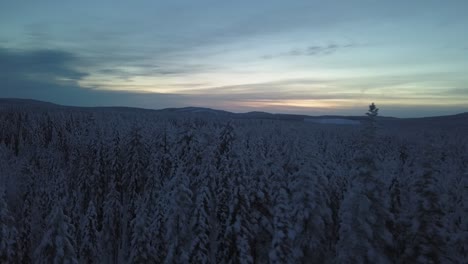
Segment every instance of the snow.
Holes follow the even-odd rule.
[[[337,118],[305,118],[304,121],[306,122],[310,122],[322,124],[326,124],[345,125],[360,125],[361,123],[360,121],[356,120],[347,119]]]
[[[385,124],[385,129],[380,128],[376,110],[359,121],[345,118],[330,118],[301,121],[255,118],[230,119],[223,115],[214,115],[199,109],[187,109],[174,114],[169,111],[139,111],[72,108],[23,103],[20,107],[12,107],[13,101],[0,109],[0,263],[63,263],[129,263],[133,262],[164,263],[269,263],[341,263],[414,263],[420,260],[447,263],[465,263],[467,258],[468,194],[467,190],[468,140],[466,127],[460,125],[457,130],[451,126],[428,130],[415,119],[412,126]],[[315,121],[332,126],[309,124]]]

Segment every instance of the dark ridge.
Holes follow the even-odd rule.
[[[32,99],[12,98],[0,98],[0,107],[12,107],[16,108],[31,107],[37,109],[64,109],[62,108],[77,109],[83,111],[96,111],[137,112],[143,111],[147,113],[153,112],[158,113],[186,114],[201,115],[208,115],[220,117],[226,117],[240,119],[264,119],[281,120],[302,121],[307,118],[316,119],[347,119],[360,121],[366,118],[365,116],[351,116],[329,115],[316,116],[296,114],[271,113],[260,111],[254,111],[243,113],[235,113],[223,110],[201,107],[193,107],[193,106],[178,108],[150,109],[144,108],[117,106],[98,106],[94,107],[66,106]],[[399,118],[395,117],[379,116],[378,119],[387,123],[411,123],[440,124],[459,122],[468,124],[468,112],[458,114],[441,116],[410,118]]]

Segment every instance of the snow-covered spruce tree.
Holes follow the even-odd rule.
[[[48,217],[50,214],[53,205],[49,193],[50,191],[44,187],[39,187],[36,191],[34,202],[32,209],[32,215],[33,215],[31,224],[33,237],[32,238],[33,243],[32,246],[34,251],[35,249],[42,239],[43,233],[48,224]],[[46,185],[46,182],[40,176],[40,174],[36,175],[39,179],[38,184]]]
[[[439,179],[443,176],[442,172],[438,170],[438,160],[435,156],[435,149],[431,146],[426,146],[422,159],[422,173],[415,182],[413,187],[416,194],[416,206],[411,225],[411,239],[403,255],[403,260],[409,263],[439,263],[448,261],[446,253],[446,231],[443,226],[444,211],[440,203],[441,199],[439,185]]]
[[[231,154],[231,152],[233,148],[233,144],[235,139],[234,128],[231,123],[233,121],[229,121],[222,130],[219,136],[219,143],[217,148],[216,163],[216,168],[220,168],[222,162],[226,162],[229,158]]]
[[[374,172],[368,168],[360,168],[357,177],[353,181],[345,196],[340,212],[341,223],[340,228],[340,238],[337,245],[337,259],[339,263],[345,263],[348,261],[359,263],[390,263],[390,252],[393,241],[392,237],[386,226],[387,222],[390,218],[386,205],[385,196],[381,189],[381,182],[376,180],[371,176]],[[366,166],[364,163],[360,166]]]
[[[107,262],[112,263],[116,263],[118,258],[118,254],[121,237],[121,222],[122,206],[120,202],[120,193],[117,191],[115,182],[112,179],[109,185],[109,190],[106,196],[103,207],[102,239],[102,243],[101,248],[106,252]]]
[[[159,161],[157,165],[157,172],[159,176],[159,181],[163,184],[167,182],[173,172],[174,163],[174,159],[172,156],[171,150],[173,133],[173,127],[166,123],[162,133],[159,145],[158,156],[159,154]]]
[[[389,229],[394,239],[394,245],[393,258],[395,261],[398,260],[404,251],[405,246],[406,242],[406,235],[405,228],[403,220],[402,211],[402,203],[401,190],[400,183],[398,177],[394,177],[390,186],[389,189],[390,202],[389,209],[391,216],[391,220],[389,224]]]
[[[139,198],[137,204],[136,214],[134,218],[131,222],[131,238],[129,259],[128,262],[131,263],[155,263],[156,259],[156,252],[151,241],[151,233],[149,229],[150,223],[149,215],[148,214],[147,203],[145,198]]]
[[[197,151],[193,148],[197,145],[197,132],[196,134],[197,129],[196,125],[193,120],[189,120],[183,125],[181,133],[179,132],[177,143],[177,156],[179,160],[184,161],[189,161],[187,160],[193,161],[195,157],[192,155]]]
[[[122,219],[121,232],[122,236],[120,250],[120,259],[124,259],[128,258],[129,243],[131,240],[131,231],[130,222],[135,216],[137,205],[139,195],[144,192],[144,187],[146,183],[148,174],[147,173],[149,157],[147,146],[142,133],[141,128],[134,126],[131,130],[126,143],[126,148],[122,151],[125,152],[122,188],[121,194],[122,196]]]
[[[340,238],[336,247],[337,263],[391,263],[391,251],[393,244],[393,239],[391,234],[387,228],[387,224],[390,218],[390,214],[388,210],[387,199],[384,190],[382,181],[378,178],[378,174],[375,163],[373,150],[375,141],[377,108],[372,103],[369,108],[367,124],[364,128],[363,135],[364,136],[363,143],[357,157],[354,161],[357,168],[355,175],[347,192],[340,210],[340,217],[341,221],[340,230]]]
[[[377,119],[379,108],[377,108],[375,104],[372,102],[370,106],[369,104],[369,109],[367,113],[366,114],[367,118],[365,121],[365,129],[363,130],[364,140],[371,140],[371,141],[375,140],[377,129]],[[367,144],[369,144],[368,141]]]
[[[225,238],[226,236],[228,219],[229,215],[229,202],[231,198],[232,193],[230,189],[229,183],[228,166],[227,162],[223,162],[220,169],[217,170],[217,175],[212,182],[214,193],[213,197],[215,205],[214,204],[215,209],[217,228],[217,237],[216,239],[218,243],[217,251],[216,255],[216,259],[218,263],[226,261],[226,256],[225,252],[227,247],[227,242]]]
[[[268,175],[263,174],[258,176],[255,180],[249,183],[250,202],[251,214],[251,220],[249,224],[252,225],[252,232],[253,230],[251,245],[253,258],[255,263],[267,262],[269,258],[269,250],[274,233],[273,220],[273,215],[274,203],[273,199],[275,192],[274,190],[278,189],[268,176]]]
[[[102,136],[95,141],[97,146],[96,151],[96,157],[95,164],[93,172],[95,176],[96,180],[95,193],[94,203],[97,205],[102,205],[104,201],[107,190],[109,178],[108,168],[110,163],[108,163],[106,150],[108,149],[104,144]],[[102,206],[97,206],[96,208],[98,219],[98,225],[102,224]]]
[[[447,215],[446,214],[445,224],[449,229],[450,238],[448,242],[448,254],[454,262],[461,262],[468,259],[468,169],[467,171],[453,180],[450,192],[451,199],[450,200],[450,209]]]
[[[78,175],[78,180],[79,191],[80,195],[76,197],[80,200],[79,202],[81,209],[80,211],[84,213],[89,203],[95,196],[95,188],[97,184],[97,179],[99,176],[96,172],[96,148],[95,144],[88,143],[84,149],[80,153]]]
[[[198,190],[190,224],[193,235],[191,236],[192,240],[190,244],[190,263],[207,263],[216,262],[213,258],[210,241],[210,234],[212,226],[211,226],[209,213],[211,208],[210,204],[211,202],[211,193],[209,189],[208,180],[205,180]]]
[[[150,208],[153,208],[150,210],[151,222],[149,228],[150,235],[152,240],[151,243],[152,248],[154,248],[155,252],[155,263],[163,263],[166,257],[167,251],[167,242],[165,234],[166,231],[165,226],[166,213],[167,209],[166,207],[167,205],[165,198],[166,194],[161,192],[157,199],[154,203],[150,203]]]
[[[123,181],[126,189],[128,201],[134,201],[133,197],[134,198],[143,192],[146,181],[149,155],[147,147],[142,134],[141,128],[135,127],[131,130],[129,137],[129,141],[127,142],[126,149],[125,154],[126,152],[124,171],[124,177]]]
[[[190,232],[189,228],[190,218],[189,218],[192,206],[192,192],[189,188],[190,184],[190,180],[187,175],[183,172],[183,168],[179,167],[173,177],[168,183],[169,207],[168,205],[166,224],[166,241],[168,241],[168,249],[166,258],[164,262],[167,263],[187,263],[189,259],[188,250],[188,246],[190,239]]]
[[[112,143],[110,144],[110,148],[107,159],[110,164],[110,168],[111,179],[114,183],[116,191],[121,195],[122,194],[123,186],[124,163],[122,158],[123,154],[121,147],[121,138],[118,130],[114,130],[112,138]],[[119,196],[120,201],[122,204],[122,196]]]
[[[275,200],[275,205],[273,211],[273,229],[274,227],[273,237],[271,243],[271,247],[269,251],[269,259],[270,263],[297,263],[300,256],[294,252],[293,243],[295,237],[295,233],[292,226],[292,217],[290,199],[290,195],[287,189],[283,187],[281,187],[278,192],[277,196]]]
[[[26,175],[22,182],[23,186],[23,191],[22,196],[23,204],[21,209],[21,213],[19,221],[18,236],[18,248],[19,260],[23,263],[30,263],[33,244],[32,239],[32,216],[34,200],[34,194],[35,190],[33,169],[30,163],[23,168],[22,172]]]
[[[328,202],[331,215],[330,216],[330,222],[328,226],[326,231],[327,235],[326,244],[328,244],[327,248],[328,254],[335,255],[336,250],[336,246],[339,239],[340,219],[340,212],[341,208],[347,188],[347,178],[344,172],[338,172],[336,169],[329,177],[328,186],[326,187],[328,198],[329,198]]]
[[[8,209],[7,204],[5,200],[5,191],[0,188],[0,263],[12,263],[19,262],[18,249],[18,234],[17,230],[15,226],[15,222],[13,217]]]
[[[77,257],[76,255],[74,242],[70,234],[72,226],[71,226],[69,217],[64,214],[61,207],[58,203],[52,210],[52,211],[48,218],[47,226],[41,241],[34,254],[34,263],[42,264],[53,263],[78,263]]]
[[[200,128],[198,128],[194,120],[192,120],[183,125],[182,131],[179,135],[177,154],[179,162],[183,163],[188,165],[184,167],[184,172],[188,175],[190,175],[191,181],[191,186],[196,185],[196,181],[199,177],[200,171],[203,155],[204,149],[202,149]]]
[[[251,204],[248,187],[249,183],[247,176],[245,164],[238,158],[231,169],[230,174],[233,179],[232,183],[232,195],[231,200],[229,203],[229,213],[227,221],[226,236],[226,250],[225,261],[229,263],[253,263],[251,243],[253,236],[253,230],[254,226],[252,222],[253,220],[251,214]]]
[[[86,211],[83,210],[81,204],[81,199],[79,198],[82,193],[77,190],[72,190],[69,194],[67,198],[67,203],[66,201],[64,209],[64,214],[70,218],[70,223],[72,227],[69,232],[76,246],[76,252],[78,256],[79,251],[79,247],[81,244],[81,222],[84,215]]]
[[[100,234],[97,229],[97,219],[96,210],[93,202],[91,200],[88,206],[86,215],[84,215],[81,224],[81,230],[80,234],[81,236],[79,250],[79,259],[81,263],[100,263],[101,250],[100,249]]]
[[[310,209],[304,212],[298,211],[301,215],[303,214],[311,219],[308,229],[312,236],[317,237],[313,241],[320,249],[315,249],[306,243],[304,244],[309,246],[309,251],[318,261],[331,262],[334,258],[336,251],[336,246],[339,239],[340,219],[340,211],[350,178],[350,173],[353,162],[351,162],[353,157],[351,150],[355,149],[349,145],[349,138],[355,138],[354,134],[347,137],[341,136],[331,129],[328,134],[318,130],[319,134],[304,140],[313,141],[312,144],[301,143],[307,148],[301,152],[306,151],[310,153],[307,161],[301,161],[308,166],[300,165],[300,174],[305,174],[304,180],[300,180],[296,181],[300,191],[308,195],[301,195],[298,191],[293,191],[293,194],[300,197],[304,196],[305,204],[318,213],[311,213]],[[292,204],[299,204],[296,201]],[[318,145],[314,148],[309,147]]]
[[[288,144],[283,145],[278,143],[274,144],[284,148],[279,152],[283,154],[276,159],[283,161],[282,170],[276,181],[283,185],[282,181],[287,180],[287,187],[291,199],[289,206],[290,228],[292,236],[291,250],[292,254],[291,258],[297,260],[294,262],[321,262],[322,257],[326,252],[324,243],[326,231],[325,223],[330,216],[330,211],[326,202],[327,196],[324,192],[323,187],[319,182],[323,175],[319,169],[321,165],[321,159],[310,156],[309,150],[302,148],[305,146],[299,143],[299,137]],[[272,195],[276,197],[276,191],[272,191]]]
[[[302,170],[292,173],[290,180],[290,185],[292,196],[292,200],[291,204],[292,208],[293,226],[295,234],[295,243],[296,247],[294,253],[299,258],[306,262],[311,260],[319,262],[324,261],[328,253],[326,243],[328,238],[327,233],[331,219],[331,211],[327,204],[328,200],[326,190],[325,178],[320,167],[320,159],[309,160],[310,165],[302,165]]]
[[[232,160],[237,157],[235,152],[233,143],[234,137],[232,123],[229,122],[221,127],[221,132],[216,134],[217,140],[216,150],[214,153],[213,159],[210,160],[211,164],[207,165],[214,173],[211,175],[212,179],[209,183],[213,194],[211,198],[213,203],[215,218],[215,224],[212,235],[216,236],[215,240],[217,241],[216,252],[216,262],[226,262],[227,240],[225,240],[227,228],[227,222],[229,211],[229,203],[232,192],[232,186],[229,186],[230,176],[229,171],[232,164]]]

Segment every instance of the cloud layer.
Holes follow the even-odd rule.
[[[419,93],[413,89],[406,93],[404,87],[414,85],[414,80],[423,79],[429,82],[433,79],[437,79],[438,75],[426,76],[383,76],[368,78],[361,80],[357,78],[333,79],[328,78],[320,79],[307,78],[297,79],[288,79],[276,81],[212,87],[205,87],[201,82],[192,86],[204,88],[191,88],[189,83],[183,86],[180,92],[164,93],[103,90],[92,86],[81,86],[80,82],[92,74],[84,70],[83,65],[92,66],[89,62],[70,52],[55,50],[18,50],[0,49],[0,66],[2,83],[0,90],[2,97],[34,98],[63,104],[92,106],[105,105],[110,106],[114,105],[135,106],[151,108],[179,107],[191,105],[198,106],[207,106],[235,111],[264,110],[274,112],[286,112],[311,114],[346,113],[361,114],[368,101],[377,101],[384,105],[389,113],[404,114],[401,110],[414,106],[423,115],[452,109],[463,110],[463,99],[468,93],[467,88],[435,89],[431,91],[422,89]],[[131,74],[112,71],[109,74],[131,77]],[[366,85],[373,87],[387,87],[384,89],[367,89]],[[176,92],[178,87],[172,87]],[[104,69],[103,74],[108,74]]]
[[[159,94],[145,94],[123,91],[118,92],[114,91],[104,91],[96,89],[96,87],[84,87],[79,85],[78,82],[90,74],[77,69],[82,66],[83,61],[72,53],[58,50],[36,50],[32,51],[0,49],[0,80],[2,80],[0,87],[0,94],[2,97],[21,98],[31,98],[65,104],[72,105],[99,106],[101,105],[112,106],[116,105],[158,108],[168,107],[181,101],[184,97],[167,94],[163,95]]]
[[[119,105],[157,108],[195,105],[238,111],[258,110],[315,114],[322,113],[361,113],[370,101],[378,102],[389,110],[388,114],[403,115],[401,109],[415,109],[410,115],[416,116],[432,114],[442,110],[450,112],[466,111],[468,54],[466,50],[468,19],[463,11],[468,5],[466,1],[453,1],[450,5],[436,1],[393,1],[388,3],[363,0],[339,1],[310,1],[302,0],[290,2],[275,0],[221,2],[212,0],[192,1],[98,1],[84,0],[77,3],[52,0],[25,4],[20,1],[5,3],[0,11],[0,96],[30,98],[76,105]]]

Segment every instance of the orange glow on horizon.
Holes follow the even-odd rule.
[[[294,99],[295,100],[289,99],[283,100],[260,100],[244,101],[236,103],[236,105],[245,107],[260,108],[267,107],[265,108],[273,107],[277,107],[281,108],[285,107],[298,108],[315,108],[322,109],[341,108],[353,105],[354,104],[351,100],[343,99],[320,99],[316,100],[312,99],[306,99],[302,100]]]

